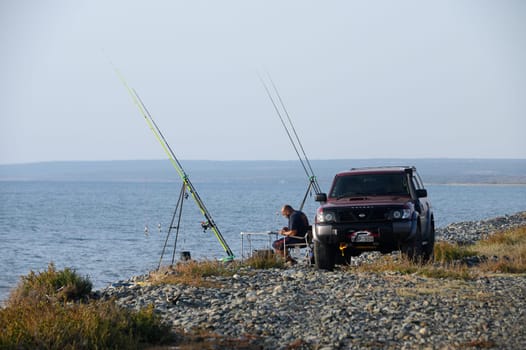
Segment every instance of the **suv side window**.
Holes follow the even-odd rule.
[[[416,172],[413,172],[412,181],[415,189],[422,189],[424,188],[422,182],[420,178]]]

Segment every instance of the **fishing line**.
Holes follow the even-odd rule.
[[[149,238],[149,236],[150,230],[149,232],[150,215],[149,213],[146,209],[144,212],[144,235]],[[146,204],[146,208],[150,207],[149,189],[149,185],[148,181],[145,181],[142,187],[143,187],[143,191],[145,195],[144,197],[148,199],[144,204]],[[136,187],[139,189],[139,186]]]
[[[274,93],[279,101],[280,106],[287,118],[296,140],[292,136],[290,131],[283,118],[282,113],[263,78],[258,73],[258,76],[282,124],[301,164],[309,180],[309,184],[304,197],[300,205],[300,210],[302,210],[305,203],[306,199],[312,188],[316,194],[321,194],[321,189],[318,183],[310,162],[307,156],[300,139],[297,133],[291,118],[276,86],[267,70],[267,77],[273,87]],[[299,148],[303,154],[303,158],[298,149]]]
[[[185,179],[188,175],[185,173],[181,164],[175,155],[173,151],[169,145],[161,131],[153,119],[149,111],[145,105],[144,104],[140,97],[134,89],[132,89],[133,92],[136,97],[145,111],[162,140],[163,142],[166,146],[169,152],[169,157],[171,154],[171,156],[175,161],[178,166],[181,170],[180,175],[182,175]]]
[[[266,73],[271,84],[284,112],[287,117],[288,121],[295,136],[297,143],[303,154],[304,159],[310,171],[311,172],[306,174],[310,177],[315,177],[314,172],[305,151],[301,141],[297,133],[291,118],[286,107],[276,86],[268,70]],[[317,194],[321,192],[321,190],[316,182],[314,182],[315,187],[314,189]]]
[[[309,178],[311,176],[310,175],[298,150],[298,149],[287,127],[279,109],[273,98],[271,93],[266,84],[259,74],[258,75],[258,76],[262,84],[266,91],[269,98],[272,103],[277,114],[281,122],[294,149],[306,174]]]

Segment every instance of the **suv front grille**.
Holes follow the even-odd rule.
[[[356,207],[342,209],[338,210],[338,221],[342,223],[364,222],[377,221],[386,221],[392,208],[388,207],[379,207],[362,206]]]

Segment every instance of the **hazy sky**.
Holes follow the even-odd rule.
[[[166,157],[108,62],[110,58],[141,96],[179,158],[225,160],[293,159],[297,157],[259,80],[257,72],[269,71],[278,87],[310,159],[361,158],[420,158],[424,157],[477,158],[526,158],[526,1],[302,1],[48,1],[0,0],[0,164],[66,160],[162,159]]]

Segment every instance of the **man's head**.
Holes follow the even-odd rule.
[[[292,214],[294,210],[291,206],[287,204],[288,205],[284,205],[281,210],[281,214],[286,217],[289,218],[291,214]]]

